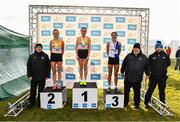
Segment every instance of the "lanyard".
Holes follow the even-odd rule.
[[[114,43],[113,41],[114,47],[115,50],[116,48],[117,41]]]
[[[85,44],[85,40],[86,36],[83,40],[83,36],[82,39],[82,41],[81,39],[83,46]]]
[[[55,41],[55,48],[59,47],[58,46],[58,40],[60,39],[56,40]]]

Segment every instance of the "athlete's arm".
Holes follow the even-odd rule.
[[[122,43],[118,42],[119,48],[118,53],[120,56],[121,50],[121,44]]]
[[[52,44],[50,40],[50,53],[52,50]]]
[[[109,43],[107,43],[106,50],[108,56],[109,54]]]
[[[64,53],[64,41],[62,39],[62,56]]]
[[[78,39],[77,37],[75,49],[76,54],[76,58],[79,59],[78,54]]]
[[[89,42],[88,45],[89,43],[88,50],[88,57],[87,57],[89,60],[91,48],[91,40],[89,36],[89,40],[88,38]]]

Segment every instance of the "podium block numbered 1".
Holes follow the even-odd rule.
[[[103,96],[106,109],[107,108],[124,108],[124,94],[120,92],[119,94],[116,94],[112,92],[110,93],[107,92],[107,89],[104,89],[103,92],[104,96]],[[113,89],[112,91],[114,91]]]
[[[46,87],[44,91],[40,93],[40,104],[41,108],[46,109],[54,109],[63,108],[65,106],[67,99],[67,91],[65,87],[61,87],[61,89],[59,89],[53,90],[52,87]]]
[[[98,102],[97,96],[98,92],[97,85],[95,82],[88,82],[86,86],[80,86],[79,82],[75,82],[73,88],[73,92],[72,107],[74,109],[93,109],[97,108],[97,100]]]

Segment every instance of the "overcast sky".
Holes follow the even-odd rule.
[[[0,24],[3,26],[20,33],[28,35],[28,21],[29,23],[28,16],[28,5],[32,5],[36,4],[43,5],[67,5],[90,6],[94,6],[125,7],[135,7],[146,8],[150,8],[150,23],[149,38],[150,40],[159,39],[163,39],[167,44],[172,40],[180,40],[180,4],[179,0],[0,0],[1,1],[0,8]]]

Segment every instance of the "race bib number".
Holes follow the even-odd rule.
[[[79,46],[79,49],[87,49],[87,47],[85,43],[81,43]]]
[[[62,53],[62,49],[60,48],[54,48],[53,47],[52,52],[57,52]]]
[[[111,53],[112,55],[117,54],[118,54],[118,49],[111,49]]]

